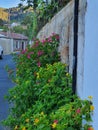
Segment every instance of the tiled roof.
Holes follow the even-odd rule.
[[[1,34],[7,37],[7,38],[18,39],[23,40],[21,39],[25,40],[28,40],[28,37],[23,35],[23,34],[14,33],[6,32],[0,32],[0,34]]]

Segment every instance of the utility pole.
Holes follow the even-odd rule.
[[[10,7],[8,10],[8,30],[9,28],[8,33],[8,37],[12,38],[11,37],[11,33],[10,20]]]

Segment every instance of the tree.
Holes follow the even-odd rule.
[[[23,32],[23,28],[20,26],[16,26],[12,28],[12,31],[16,33],[22,33]]]
[[[0,26],[3,26],[4,22],[1,18],[0,21]]]

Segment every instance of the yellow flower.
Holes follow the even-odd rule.
[[[16,125],[14,129],[14,130],[18,130],[18,126]]]
[[[52,128],[56,128],[57,123],[53,123],[52,126]]]
[[[39,73],[37,73],[37,79],[39,79]]]
[[[25,121],[28,123],[29,121],[28,117]]]
[[[26,114],[22,114],[21,117],[24,117],[25,115]]]
[[[22,130],[26,130],[25,126],[24,128],[23,126]]]
[[[65,64],[63,65],[67,66],[69,65]]]
[[[19,81],[20,80],[16,79],[16,83],[19,83]]]
[[[69,73],[66,73],[67,78],[69,75]]]
[[[90,107],[91,112],[92,111],[94,110],[94,106],[92,104]]]
[[[35,126],[39,121],[39,119],[37,117],[34,121]]]
[[[41,112],[41,115],[44,115],[44,112]]]
[[[16,98],[16,96],[13,97]]]
[[[91,101],[93,98],[92,96],[88,96],[88,97]]]

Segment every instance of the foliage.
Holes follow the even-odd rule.
[[[14,26],[11,30],[11,31],[16,33],[25,34],[27,30],[25,29],[23,29],[23,27],[19,25],[18,26]]]
[[[25,17],[21,23],[24,27],[24,25],[28,27],[27,28],[25,32],[24,32],[26,36],[28,36],[29,39],[32,40],[32,38],[36,36],[37,29],[36,31],[37,27],[37,22],[36,13],[31,13],[29,14]]]
[[[91,106],[90,101],[91,100],[82,100],[80,99],[76,96],[74,96],[74,101],[72,102],[70,102],[65,105],[65,104],[57,109],[51,112],[49,110],[48,115],[46,112],[42,111],[39,108],[39,112],[38,110],[36,114],[33,109],[34,108],[28,109],[28,111],[21,115],[21,116],[18,120],[14,129],[17,130],[25,129],[28,130],[28,129],[30,130],[34,129],[33,130],[65,130],[93,130],[92,126],[89,125],[89,122],[91,122],[91,115],[89,115],[93,113],[93,111],[90,106]],[[86,123],[84,124],[82,124],[82,120],[86,121]],[[43,105],[42,104],[38,103],[39,107]],[[46,98],[46,95],[45,96]]]
[[[30,39],[35,38],[37,34],[44,25],[48,22],[49,22],[52,17],[59,11],[69,2],[71,1],[69,0],[50,0],[52,1],[46,0],[47,1],[43,0],[30,0],[32,1],[28,0],[20,0],[23,1],[27,1],[28,5],[27,7],[24,7],[24,9],[29,9],[27,8],[32,7],[34,11],[33,11],[30,20],[32,17],[33,16],[32,22],[29,21],[28,24],[28,28]]]
[[[52,64],[57,61],[59,61],[59,54],[57,53],[57,49],[59,41],[59,36],[56,34],[52,34],[50,37],[45,39],[41,41],[37,40],[35,41],[32,47],[28,46],[29,47],[25,49],[27,50],[23,50],[18,56],[16,54],[14,58],[14,59],[16,63],[16,77],[12,79],[16,84],[17,85],[13,88],[9,90],[9,96],[7,97],[9,101],[9,102],[13,102],[14,106],[12,109],[13,113],[13,115],[18,117],[19,116],[23,113],[29,108],[31,107],[35,100],[33,94],[34,96],[34,91],[32,86],[35,84],[36,84],[36,74],[40,67],[45,67],[47,62]],[[9,69],[7,66],[6,69],[9,73]],[[10,76],[11,78],[11,75]]]
[[[34,74],[34,72],[36,72],[39,68],[40,66],[44,67],[47,63],[51,63],[52,64],[57,61],[59,60],[59,55],[57,51],[57,49],[59,41],[59,36],[57,34],[53,34],[48,38],[41,40],[43,41],[35,40],[35,41],[31,47],[29,45],[27,49],[26,47],[26,50],[23,50],[20,55],[16,56],[14,59],[16,60],[17,66],[17,73],[16,73],[18,77],[25,79],[25,77],[28,78]],[[28,74],[25,74],[26,73]]]
[[[0,17],[0,26],[3,26],[4,22]]]
[[[59,36],[56,34],[52,34],[50,37],[40,41],[37,39],[31,47],[29,46],[24,50],[19,55],[14,57],[14,59],[16,63],[16,77],[14,78],[14,82],[16,83],[15,87],[10,89],[9,91],[9,95],[7,96],[6,97],[8,101],[12,104],[11,112],[7,119],[3,122],[3,124],[11,127],[12,129],[17,130],[54,130],[52,129],[59,130],[87,130],[91,127],[88,122],[91,122],[91,115],[93,112],[94,107],[91,103],[91,100],[82,100],[78,97],[72,93],[72,79],[71,75],[67,72],[67,65],[60,62],[59,61],[60,58],[57,49],[59,41]],[[87,123],[82,126],[82,120],[85,120]],[[6,68],[9,70],[8,66]]]

